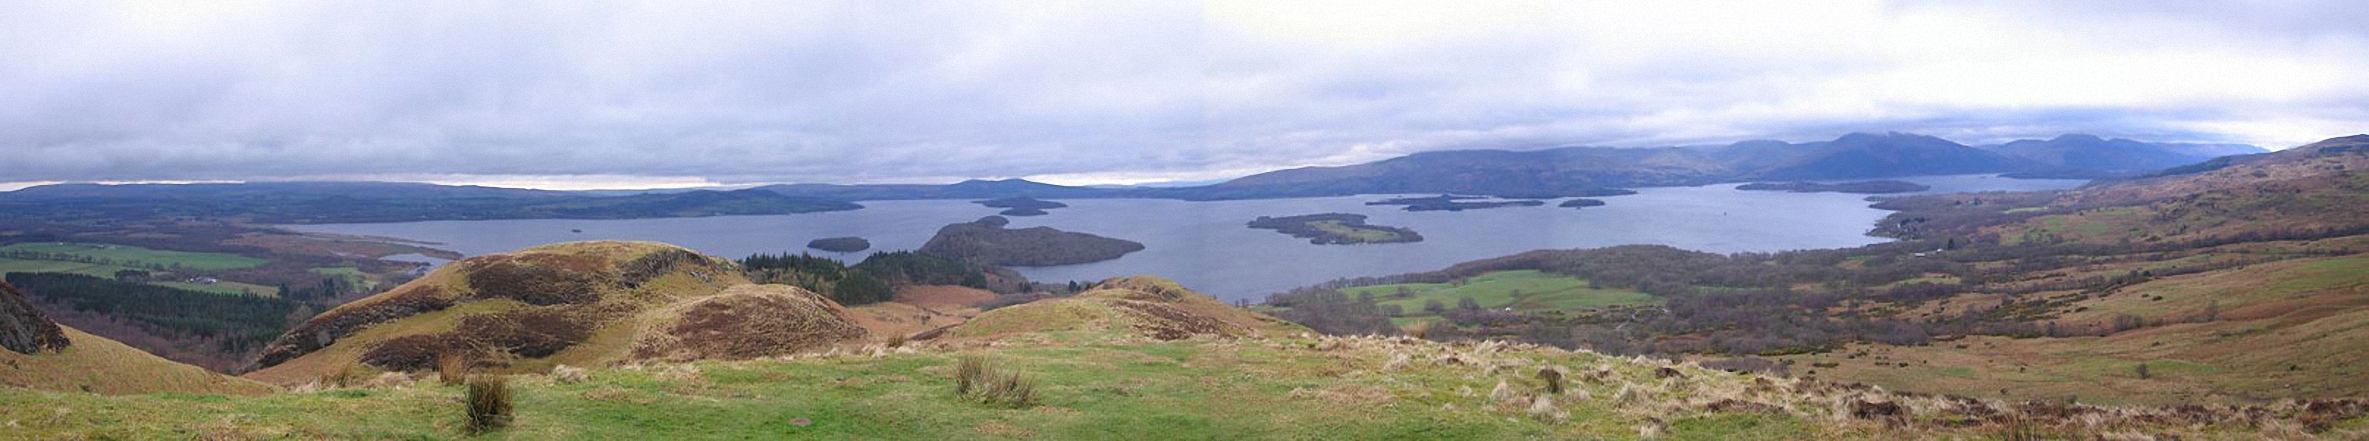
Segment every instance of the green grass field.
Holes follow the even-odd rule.
[[[1489,272],[1454,284],[1419,283],[1382,285],[1348,288],[1342,291],[1353,295],[1372,294],[1380,305],[1398,305],[1410,316],[1429,315],[1422,312],[1426,301],[1436,300],[1448,307],[1454,307],[1461,298],[1471,297],[1484,308],[1507,308],[1527,312],[1651,304],[1660,301],[1656,297],[1637,291],[1622,289],[1589,288],[1586,280],[1532,270]],[[1402,288],[1411,293],[1409,297],[1398,297]]]
[[[1502,378],[1535,390],[1516,369],[1488,374],[1469,366],[1423,366],[1383,369],[1391,356],[1384,346],[1328,352],[1307,349],[1312,342],[1284,341],[1117,343],[1072,334],[1048,336],[1060,342],[977,352],[997,368],[1024,373],[1038,385],[1038,405],[1015,409],[958,400],[952,393],[955,353],[938,352],[780,361],[720,362],[594,370],[584,383],[562,384],[537,375],[515,381],[517,418],[510,428],[485,436],[491,439],[1333,439],[1593,439],[1633,437],[1648,416],[1669,420],[1669,439],[1793,439],[1822,431],[1796,415],[1751,413],[1647,415],[1600,400],[1564,398],[1568,422],[1528,416],[1521,405],[1501,404],[1486,393]],[[402,386],[246,397],[182,394],[107,396],[0,388],[0,421],[14,421],[10,433],[34,438],[209,439],[444,439],[464,437],[460,387],[436,385],[432,380]],[[1576,353],[1523,353],[1494,356],[1577,367],[1606,363],[1605,357]],[[1622,384],[1574,385],[1596,396],[1613,396]],[[1700,374],[1706,382],[1741,383],[1741,377]],[[1645,366],[1621,366],[1625,374],[1646,378]]]
[[[154,265],[200,270],[225,270],[251,268],[267,264],[267,260],[228,254],[156,250],[120,245],[81,243],[45,242],[41,243],[23,243],[0,246],[0,252],[23,251],[72,255],[111,260],[119,266]]]
[[[116,272],[126,270],[135,270],[135,268],[113,265],[92,264],[76,262],[39,260],[27,260],[0,258],[0,274],[23,272],[24,273],[69,273],[110,278],[114,277]]]

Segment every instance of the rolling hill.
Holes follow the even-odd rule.
[[[934,336],[913,341],[750,360],[650,361],[581,371],[523,372],[512,376],[514,422],[486,436],[532,439],[636,438],[1019,439],[1200,438],[1215,434],[1238,439],[1654,439],[2145,438],[2343,437],[2364,435],[2362,401],[2311,401],[2252,406],[2113,407],[2038,401],[2014,402],[1896,392],[1858,384],[1721,371],[1696,365],[1505,342],[1434,342],[1402,337],[1321,337],[1150,277],[1106,281],[1076,296],[1000,308]],[[355,386],[257,396],[173,395],[106,397],[0,388],[0,420],[14,421],[9,433],[37,438],[455,438],[469,435],[460,410],[463,388],[390,373]],[[1019,394],[980,398],[981,382],[1022,385]]]
[[[630,360],[665,359],[742,358],[776,355],[862,338],[865,331],[849,324],[844,308],[819,295],[786,285],[751,285],[731,262],[663,244],[632,242],[575,242],[463,259],[392,290],[326,311],[291,330],[265,350],[249,378],[284,385],[302,384],[355,365],[382,371],[420,371],[434,366],[443,357],[459,357],[489,371],[538,371],[558,364],[599,365]]]

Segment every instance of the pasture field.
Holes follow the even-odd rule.
[[[150,265],[197,270],[227,270],[251,268],[267,264],[267,260],[229,254],[157,250],[121,245],[61,242],[44,242],[40,243],[22,243],[0,246],[0,253],[15,252],[31,252],[79,256],[108,261],[120,266],[146,266]]]
[[[1394,323],[1404,326],[1436,316],[1423,310],[1427,301],[1437,301],[1447,308],[1454,308],[1462,298],[1472,297],[1481,307],[1491,309],[1511,309],[1518,312],[1572,311],[1585,309],[1659,304],[1661,300],[1649,294],[1628,289],[1590,288],[1584,279],[1532,270],[1513,270],[1487,273],[1454,283],[1408,283],[1345,288],[1341,290],[1351,295],[1371,294],[1378,305],[1396,305],[1403,309],[1402,315],[1393,319]]]

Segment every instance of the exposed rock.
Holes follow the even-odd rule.
[[[71,344],[59,326],[28,301],[26,297],[13,286],[0,281],[0,347],[22,354],[34,354],[40,352],[55,352],[62,351]]]

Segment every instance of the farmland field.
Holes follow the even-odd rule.
[[[83,257],[97,260],[103,263],[124,266],[154,266],[200,270],[225,270],[251,268],[267,264],[267,260],[228,254],[154,250],[129,246],[85,243],[46,242],[42,243],[23,243],[0,246],[0,253],[37,253]]]
[[[1471,297],[1483,308],[1511,308],[1518,311],[1546,311],[1651,304],[1660,300],[1648,294],[1626,289],[1590,288],[1586,280],[1573,277],[1530,270],[1492,272],[1454,283],[1417,283],[1381,285],[1347,288],[1341,291],[1354,295],[1371,294],[1379,305],[1399,305],[1408,316],[1424,315],[1423,308],[1428,301],[1436,301],[1453,308],[1462,298]]]

